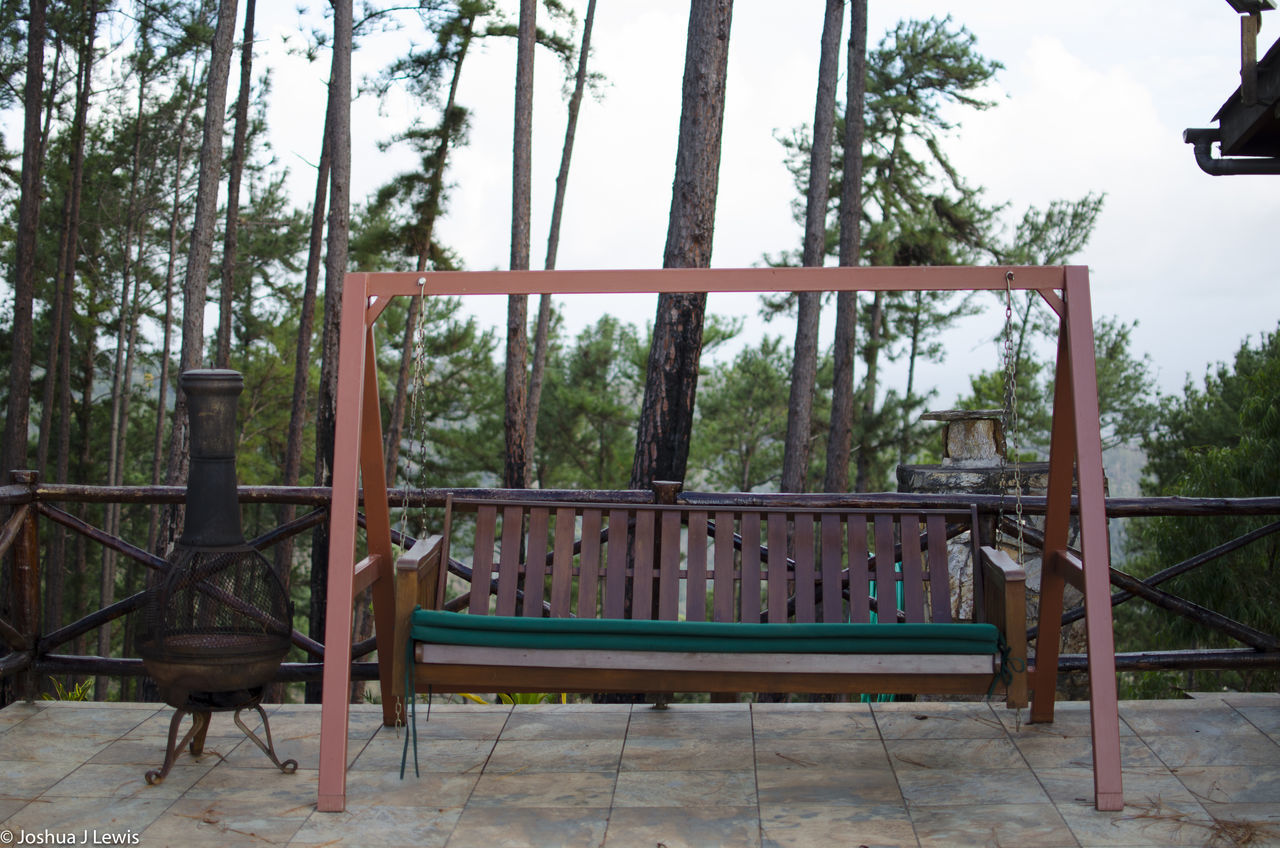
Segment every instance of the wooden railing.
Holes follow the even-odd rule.
[[[49,675],[136,677],[145,674],[140,658],[128,656],[100,656],[65,652],[66,646],[139,608],[143,592],[103,605],[69,622],[41,623],[40,616],[48,544],[40,541],[55,525],[154,571],[166,567],[164,559],[130,541],[108,533],[73,514],[74,504],[178,504],[186,493],[182,487],[114,487],[40,483],[32,472],[12,472],[10,485],[0,487],[0,514],[8,516],[0,528],[0,553],[7,565],[0,602],[0,682],[8,683],[6,698],[31,697]],[[1141,580],[1113,568],[1110,581],[1118,590],[1112,597],[1113,606],[1139,598],[1228,635],[1244,646],[1237,649],[1135,652],[1116,655],[1117,670],[1280,668],[1280,635],[1257,630],[1157,587],[1171,578],[1208,565],[1226,555],[1280,532],[1280,521],[1275,521]],[[996,526],[1013,535],[1017,531],[1005,514],[1012,500],[998,495],[881,493],[861,494],[714,494],[656,489],[595,491],[524,490],[518,496],[531,501],[586,500],[602,503],[655,503],[677,498],[678,503],[809,508],[860,508],[879,507],[977,509],[980,536],[985,544]],[[1112,519],[1160,516],[1280,516],[1280,497],[1239,499],[1177,498],[1110,498],[1105,506]],[[249,541],[263,551],[327,522],[330,490],[320,487],[241,486],[241,504],[292,505],[309,509],[286,523],[268,528]],[[306,660],[283,663],[277,679],[282,682],[313,681],[320,679],[325,646],[295,628],[291,638]],[[415,510],[444,506],[444,488],[391,492],[393,509],[408,503]],[[377,679],[377,664],[366,659],[374,650],[374,639],[363,640],[353,648],[353,680]],[[450,491],[468,498],[512,497],[512,491],[469,489]],[[1060,671],[1084,669],[1084,655],[1063,654],[1058,662]],[[1025,515],[1044,514],[1044,498],[1023,497],[1022,510]],[[469,582],[470,567],[451,559],[450,571]],[[1024,524],[1023,535],[1029,545],[1036,546],[1040,534]],[[1084,616],[1078,608],[1063,615],[1064,625]],[[395,541],[408,547],[415,540],[394,531]]]

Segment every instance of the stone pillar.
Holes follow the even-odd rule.
[[[1006,446],[1001,410],[949,410],[924,413],[922,420],[943,422],[943,458],[941,464],[899,465],[897,472],[899,491],[924,493],[1010,495],[1010,515],[1015,491],[1013,468],[1006,461]],[[972,566],[968,533],[951,542],[952,610],[962,617],[972,617]],[[1018,466],[1023,496],[1044,495],[1047,491],[1048,463],[1024,463]],[[993,544],[1007,551],[1015,561],[1019,560],[1016,541],[996,532],[996,521],[994,517],[982,521],[979,531],[981,544]],[[1024,549],[1021,559],[1028,576],[1029,610],[1038,599],[1040,572],[1039,550]],[[1042,525],[1042,519],[1037,517],[1033,520]]]
[[[943,460],[937,465],[900,465],[897,472],[899,492],[1005,495],[1010,497],[1009,517],[1013,517],[1013,497],[1015,493],[1013,467],[1006,462],[1006,449],[1001,410],[951,410],[925,413],[921,420],[943,421]],[[1016,562],[1020,561],[1027,575],[1029,621],[1038,621],[1041,574],[1041,551],[1029,545],[1018,551],[1016,538],[997,532],[995,518],[983,522],[979,532],[982,544],[994,544],[1007,552]],[[968,533],[951,542],[949,563],[953,577],[951,608],[962,617],[972,616],[972,566]],[[1048,464],[1044,462],[1022,462],[1018,468],[1023,496],[1044,496],[1047,492]],[[1073,625],[1063,630],[1062,652],[1076,653],[1084,650],[1083,628]],[[1081,599],[1077,591],[1068,585],[1066,601],[1068,607],[1078,604]],[[1028,516],[1028,525],[1038,530],[1043,529],[1043,515]]]

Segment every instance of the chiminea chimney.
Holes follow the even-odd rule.
[[[291,643],[293,606],[282,582],[269,562],[244,541],[239,508],[235,461],[237,399],[244,385],[241,374],[227,370],[196,370],[183,373],[179,380],[188,400],[191,452],[183,531],[163,571],[151,575],[141,615],[136,648],[164,700],[177,709],[171,723],[168,754],[162,770],[147,772],[148,783],[162,780],[189,738],[193,755],[201,751],[211,711],[236,710],[235,723],[285,772],[297,767],[293,761],[279,762],[272,748],[266,716],[259,705],[265,685],[274,679]],[[268,741],[264,744],[240,721],[239,711],[254,707],[261,716]],[[175,745],[183,714],[192,713],[194,727]]]

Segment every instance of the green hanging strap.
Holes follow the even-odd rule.
[[[1000,657],[998,669],[994,675],[986,696],[987,700],[991,700],[998,686],[1003,683],[1007,688],[1012,682],[1014,673],[1023,673],[1026,669],[1025,659],[1011,657],[1011,648],[1006,641],[1003,634],[999,634],[997,645]]]
[[[405,736],[399,778],[403,780],[406,766],[410,738],[412,734],[415,771],[415,777],[420,777],[416,728],[416,697],[414,691],[414,641],[411,634],[405,645],[405,697],[408,701],[409,717],[408,727]],[[427,722],[430,718],[431,696],[431,686],[428,687]]]

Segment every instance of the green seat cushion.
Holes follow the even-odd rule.
[[[994,625],[982,623],[907,624],[851,623],[776,624],[560,618],[532,618],[418,610],[413,612],[411,638],[415,641],[449,645],[567,650],[626,650],[728,653],[878,654],[995,654],[998,650],[998,631]]]

